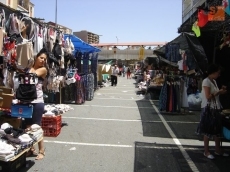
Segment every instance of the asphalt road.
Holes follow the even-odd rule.
[[[117,87],[105,87],[100,89],[95,92],[95,96],[92,101],[88,101],[83,105],[70,105],[75,109],[67,112],[63,115],[62,120],[68,123],[68,126],[64,126],[59,136],[55,138],[53,137],[45,137],[46,157],[40,161],[35,161],[33,157],[27,158],[27,166],[20,171],[36,172],[42,172],[188,172],[192,171],[209,172],[229,172],[230,168],[230,158],[217,157],[215,160],[209,160],[203,156],[203,143],[201,138],[195,134],[196,127],[199,120],[199,113],[196,112],[180,114],[163,114],[157,111],[158,101],[150,101],[143,96],[137,95],[133,79],[129,80],[119,76]],[[230,144],[224,141],[223,145],[228,153]],[[214,143],[210,142],[212,152]]]

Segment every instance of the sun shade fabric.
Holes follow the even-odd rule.
[[[183,50],[190,50],[195,60],[197,65],[199,68],[203,73],[206,71],[206,66],[207,68],[208,62],[207,57],[204,50],[197,37],[186,33],[183,33],[180,35],[172,41],[167,44],[179,43],[180,45],[180,49]],[[165,46],[164,46],[157,50],[154,50],[154,53],[160,56],[166,60],[165,50]]]
[[[74,35],[68,34],[64,34],[64,39],[66,40],[67,37],[71,40],[74,46],[75,50],[76,51],[80,51],[84,53],[84,52],[89,53],[91,53],[100,52],[101,50],[95,47],[90,45],[83,41],[79,38]],[[75,55],[75,52],[74,53]]]

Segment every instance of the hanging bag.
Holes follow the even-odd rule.
[[[216,135],[221,134],[222,128],[222,117],[219,109],[217,109],[217,105],[215,100],[212,100],[210,101],[208,102],[202,115],[202,117],[200,123],[200,129],[202,133],[212,135]],[[215,107],[211,108],[210,103],[211,105],[211,101],[213,102],[214,106]]]
[[[32,118],[33,110],[33,105],[29,104],[12,104],[11,109],[11,116],[14,117],[28,118]]]
[[[16,91],[16,99],[23,101],[34,101],[32,100],[37,99],[36,85],[37,81],[36,74],[30,73],[26,73],[24,74],[20,74],[16,77],[18,77],[19,85],[18,89]]]

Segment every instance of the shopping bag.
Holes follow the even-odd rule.
[[[20,84],[17,90],[16,91],[16,99],[21,100],[27,101],[31,101],[35,99],[37,99],[36,85],[34,84]]]
[[[210,102],[208,102],[207,106],[206,106],[204,111],[202,115],[202,117],[200,123],[200,129],[202,133],[211,134],[209,135],[214,135],[221,134],[222,128],[222,117],[219,109],[217,109],[217,106],[215,102],[214,101],[214,106],[212,109],[210,106]]]
[[[32,118],[33,110],[33,105],[29,104],[12,104],[11,109],[11,116],[14,117],[28,118]]]

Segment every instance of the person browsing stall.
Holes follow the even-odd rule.
[[[36,85],[36,89],[37,97],[36,99],[30,102],[25,102],[33,105],[33,111],[32,118],[25,118],[26,127],[27,127],[26,131],[29,131],[31,125],[36,124],[40,126],[41,126],[42,116],[44,112],[44,107],[43,88],[43,83],[45,78],[47,74],[47,69],[46,67],[48,54],[47,50],[43,48],[40,51],[36,56],[34,59],[34,63],[32,67],[22,72],[35,73],[38,78],[38,81]],[[42,139],[38,144],[39,152],[37,153],[35,148],[33,146],[30,150],[27,155],[27,156],[31,155],[35,155],[37,157],[34,159],[38,160],[43,159],[45,155],[45,152],[44,143]],[[15,68],[19,71],[21,72],[23,71],[19,69],[18,70],[15,64]]]
[[[202,101],[201,106],[202,110],[201,117],[202,119],[202,115],[204,115],[205,108],[210,100],[210,107],[213,108],[214,108],[215,104],[216,104],[218,110],[221,111],[222,107],[219,99],[219,95],[227,93],[226,92],[226,88],[224,85],[220,90],[217,85],[216,80],[220,75],[221,70],[219,66],[215,64],[213,64],[208,67],[207,74],[208,76],[203,80],[202,85]],[[218,156],[230,156],[226,153],[224,153],[220,146],[220,139],[221,131],[215,135],[213,135],[209,133],[205,133],[201,131],[200,131],[203,135],[204,133],[204,156],[210,159],[214,159],[215,157],[210,153],[209,148],[209,140],[212,138],[214,138],[215,142],[215,150],[214,154]]]

